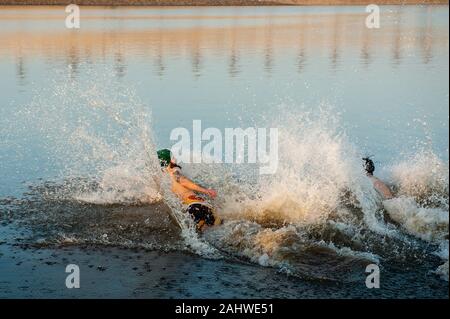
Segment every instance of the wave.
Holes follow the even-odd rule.
[[[426,241],[433,242],[438,242],[448,239],[449,225],[449,212],[438,208],[430,208],[420,207],[413,197],[400,197],[384,201],[383,204],[390,217],[402,227],[408,233]]]
[[[408,233],[427,242],[431,242],[439,246],[436,254],[446,262],[435,271],[444,279],[448,281],[448,264],[449,254],[448,250],[449,232],[449,166],[433,152],[428,149],[422,149],[405,160],[391,167],[391,172],[390,179],[396,191],[397,198],[386,201],[383,203],[390,217],[400,225],[400,227]]]
[[[246,221],[230,221],[218,228],[209,230],[205,235],[209,242],[227,255],[239,258],[266,267],[274,267],[291,276],[297,276],[307,279],[334,281],[360,281],[366,265],[372,263],[377,263],[378,259],[373,254],[355,251],[349,248],[338,248],[332,244],[319,241],[308,240],[295,226],[291,225],[278,228],[264,228],[258,223]]]
[[[401,162],[391,167],[391,179],[396,188],[397,196],[408,196],[413,197],[419,204],[433,207],[437,207],[448,211],[449,207],[449,167],[448,162],[446,163],[430,150],[422,149],[415,154]]]

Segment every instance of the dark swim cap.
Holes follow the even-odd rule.
[[[364,162],[365,160],[364,167],[365,169],[368,174],[373,175],[373,173],[375,169],[374,163],[371,159],[367,157],[368,158],[363,158]]]
[[[168,149],[162,149],[157,151],[157,155],[160,162],[160,164],[162,167],[166,167],[170,164],[171,160],[171,151]]]

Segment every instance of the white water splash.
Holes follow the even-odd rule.
[[[227,221],[223,226],[212,230],[206,236],[217,249],[196,233],[192,222],[170,190],[170,184],[162,174],[155,154],[156,148],[152,136],[151,109],[140,101],[131,89],[103,79],[96,78],[94,85],[91,80],[61,81],[52,86],[53,93],[41,93],[23,115],[28,116],[48,140],[47,146],[62,166],[62,178],[81,177],[95,182],[97,187],[74,191],[71,197],[77,201],[105,205],[119,204],[123,205],[146,204],[162,200],[167,204],[182,230],[182,237],[191,251],[209,258],[218,258],[220,250],[264,266],[271,266],[290,271],[298,261],[293,255],[304,253],[304,243],[317,249],[325,249],[330,258],[345,257],[373,261],[381,257],[361,245],[367,232],[395,238],[402,232],[412,234],[423,240],[444,241],[442,227],[449,224],[445,213],[448,197],[448,167],[434,155],[427,157],[421,155],[392,167],[392,182],[399,195],[414,197],[416,204],[398,198],[396,208],[386,208],[391,217],[400,227],[385,222],[380,199],[363,170],[360,152],[343,130],[338,113],[324,103],[313,111],[297,106],[282,106],[276,116],[260,126],[279,128],[279,167],[276,174],[268,176],[254,174],[258,168],[247,165],[183,164],[183,171],[195,180],[219,190],[219,196],[214,202],[218,214]],[[309,238],[314,230],[329,227],[349,239],[348,245]]]

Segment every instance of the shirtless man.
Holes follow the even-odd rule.
[[[363,158],[364,162],[365,160],[364,166],[367,175],[370,179],[372,182],[374,187],[377,191],[383,198],[384,200],[388,199],[392,199],[394,197],[391,191],[388,186],[379,179],[373,175],[375,168],[373,161],[369,158]]]
[[[174,159],[173,159],[171,151],[167,149],[163,149],[158,151],[157,152],[158,158],[164,171],[168,173],[171,178],[172,184],[171,190],[182,200],[183,204],[187,206],[186,212],[188,212],[194,220],[199,230],[202,230],[204,225],[214,225],[220,223],[220,220],[214,216],[212,206],[208,204],[204,198],[198,195],[198,193],[204,194],[214,199],[218,194],[215,190],[202,187],[185,177],[181,172],[181,167],[177,165]]]

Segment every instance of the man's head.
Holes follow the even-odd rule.
[[[162,149],[157,151],[157,155],[160,162],[161,167],[166,168],[164,167],[175,168],[173,167],[182,169],[181,168],[181,166],[177,165],[175,161],[172,156],[172,152],[168,149]]]
[[[373,173],[375,169],[374,163],[371,159],[367,157],[368,158],[363,158],[365,171],[370,175],[373,175]]]
[[[160,162],[161,167],[167,167],[171,163],[172,155],[170,150],[168,149],[162,149],[157,151],[157,155]]]

